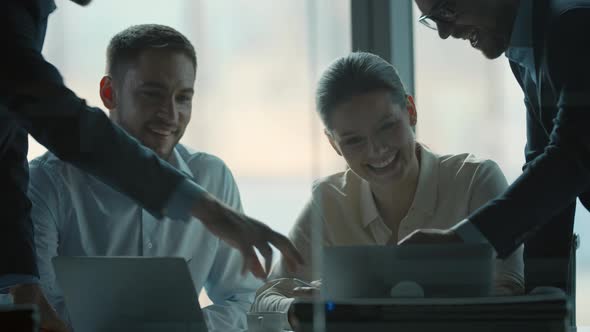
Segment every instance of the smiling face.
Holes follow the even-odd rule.
[[[105,77],[101,82],[101,95],[103,102],[110,112],[111,119],[146,146],[154,151],[162,158],[168,160],[172,151],[182,136],[191,117],[193,90],[195,79],[195,70],[192,60],[184,53],[176,50],[160,49],[149,49],[140,53],[135,60],[130,63],[120,81],[114,81],[109,77]]]
[[[336,106],[331,114],[330,129],[326,133],[333,147],[346,161],[351,170],[371,184],[384,185],[396,183],[408,174],[412,167],[418,164],[415,151],[416,145],[414,134],[411,127],[416,124],[415,110],[411,97],[408,102],[409,106],[392,103],[391,93],[386,90],[378,90],[349,98],[349,100]]]
[[[471,46],[479,50],[489,59],[495,59],[505,52],[509,45],[512,29],[518,6],[518,0],[456,0],[452,1],[440,0],[414,0],[422,13],[432,16],[440,37],[445,40],[450,36],[459,39],[469,40]],[[444,19],[452,15],[452,20]]]

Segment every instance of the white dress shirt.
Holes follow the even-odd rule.
[[[55,256],[173,256],[186,258],[197,292],[204,287],[213,304],[204,310],[205,319],[212,331],[246,331],[246,314],[254,298],[254,293],[261,283],[250,274],[241,276],[242,258],[238,252],[210,233],[199,220],[193,219],[185,221],[166,218],[158,220],[127,197],[89,175],[61,161],[49,152],[30,162],[30,183],[29,192],[33,206],[32,214],[41,284],[50,302],[64,319],[69,320],[61,291],[56,282],[51,260]],[[194,179],[196,183],[226,204],[235,209],[242,211],[240,195],[232,174],[221,159],[205,153],[192,153],[180,144],[174,149],[171,164]],[[144,179],[148,186],[150,179]]]
[[[311,239],[312,223],[323,223],[323,246],[360,245],[386,245],[392,242],[396,243],[417,229],[426,228],[447,229],[505,190],[508,184],[498,165],[491,160],[480,160],[469,154],[450,155],[440,156],[421,145],[419,149],[420,157],[420,168],[416,192],[408,213],[400,222],[398,231],[395,235],[381,217],[375,203],[369,183],[358,176],[350,169],[319,180],[314,183],[311,199],[304,208],[291,231],[289,236],[308,264],[294,273],[287,272],[281,260],[275,267],[267,284],[257,292],[257,298],[251,311],[277,311],[286,312],[293,300],[289,298],[293,287],[305,285],[301,281],[308,282],[312,281],[311,260]],[[495,282],[495,290],[498,295],[510,293],[513,289],[518,293],[524,291],[522,247],[506,260],[497,260]]]

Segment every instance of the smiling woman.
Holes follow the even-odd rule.
[[[334,111],[327,126],[326,135],[337,153],[345,159],[349,167],[357,174],[366,179],[370,179],[385,186],[390,186],[392,181],[417,174],[418,162],[415,156],[416,144],[411,127],[416,124],[416,112],[411,96],[402,105],[392,103],[391,93],[386,90],[379,90],[354,97],[334,107]],[[401,93],[405,96],[403,89]]]
[[[322,118],[326,135],[336,153],[344,158],[350,169],[317,180],[312,187],[312,195],[289,234],[290,238],[308,263],[314,259],[311,241],[314,229],[323,228],[323,246],[394,245],[416,229],[427,228],[443,229],[451,227],[507,188],[506,179],[497,164],[490,160],[481,160],[469,153],[445,155],[436,154],[423,144],[416,141],[412,127],[417,124],[417,111],[412,97],[408,95],[395,68],[380,57],[367,53],[358,52],[336,59],[321,76],[316,93],[317,110]],[[317,273],[309,263],[294,273],[289,271],[281,260],[270,277],[270,282],[258,292],[254,311],[279,311],[287,313],[295,295],[284,285],[301,284],[300,280],[309,284]],[[493,289],[496,295],[521,294],[524,290],[522,252],[521,248],[505,260],[496,260]],[[450,281],[441,279],[441,283]]]

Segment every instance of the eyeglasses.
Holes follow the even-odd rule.
[[[454,5],[449,1],[439,1],[431,10],[429,14],[424,14],[419,17],[418,22],[433,30],[438,30],[437,23],[451,23],[455,22],[457,17],[457,13],[454,8]]]

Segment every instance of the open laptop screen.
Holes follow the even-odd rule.
[[[71,320],[75,331],[90,332],[123,330],[128,331],[206,331],[206,327],[198,301],[198,296],[185,260],[177,257],[54,257],[53,262],[58,283],[62,289]]]
[[[344,246],[326,247],[324,253],[324,265],[322,287],[322,293],[326,300],[337,300],[355,298],[385,298],[395,296],[396,286],[413,285],[420,288],[424,297],[456,297],[487,296],[491,294],[495,271],[492,246],[481,244],[446,244],[442,245],[371,246]],[[397,289],[398,294],[404,294],[403,290]]]

